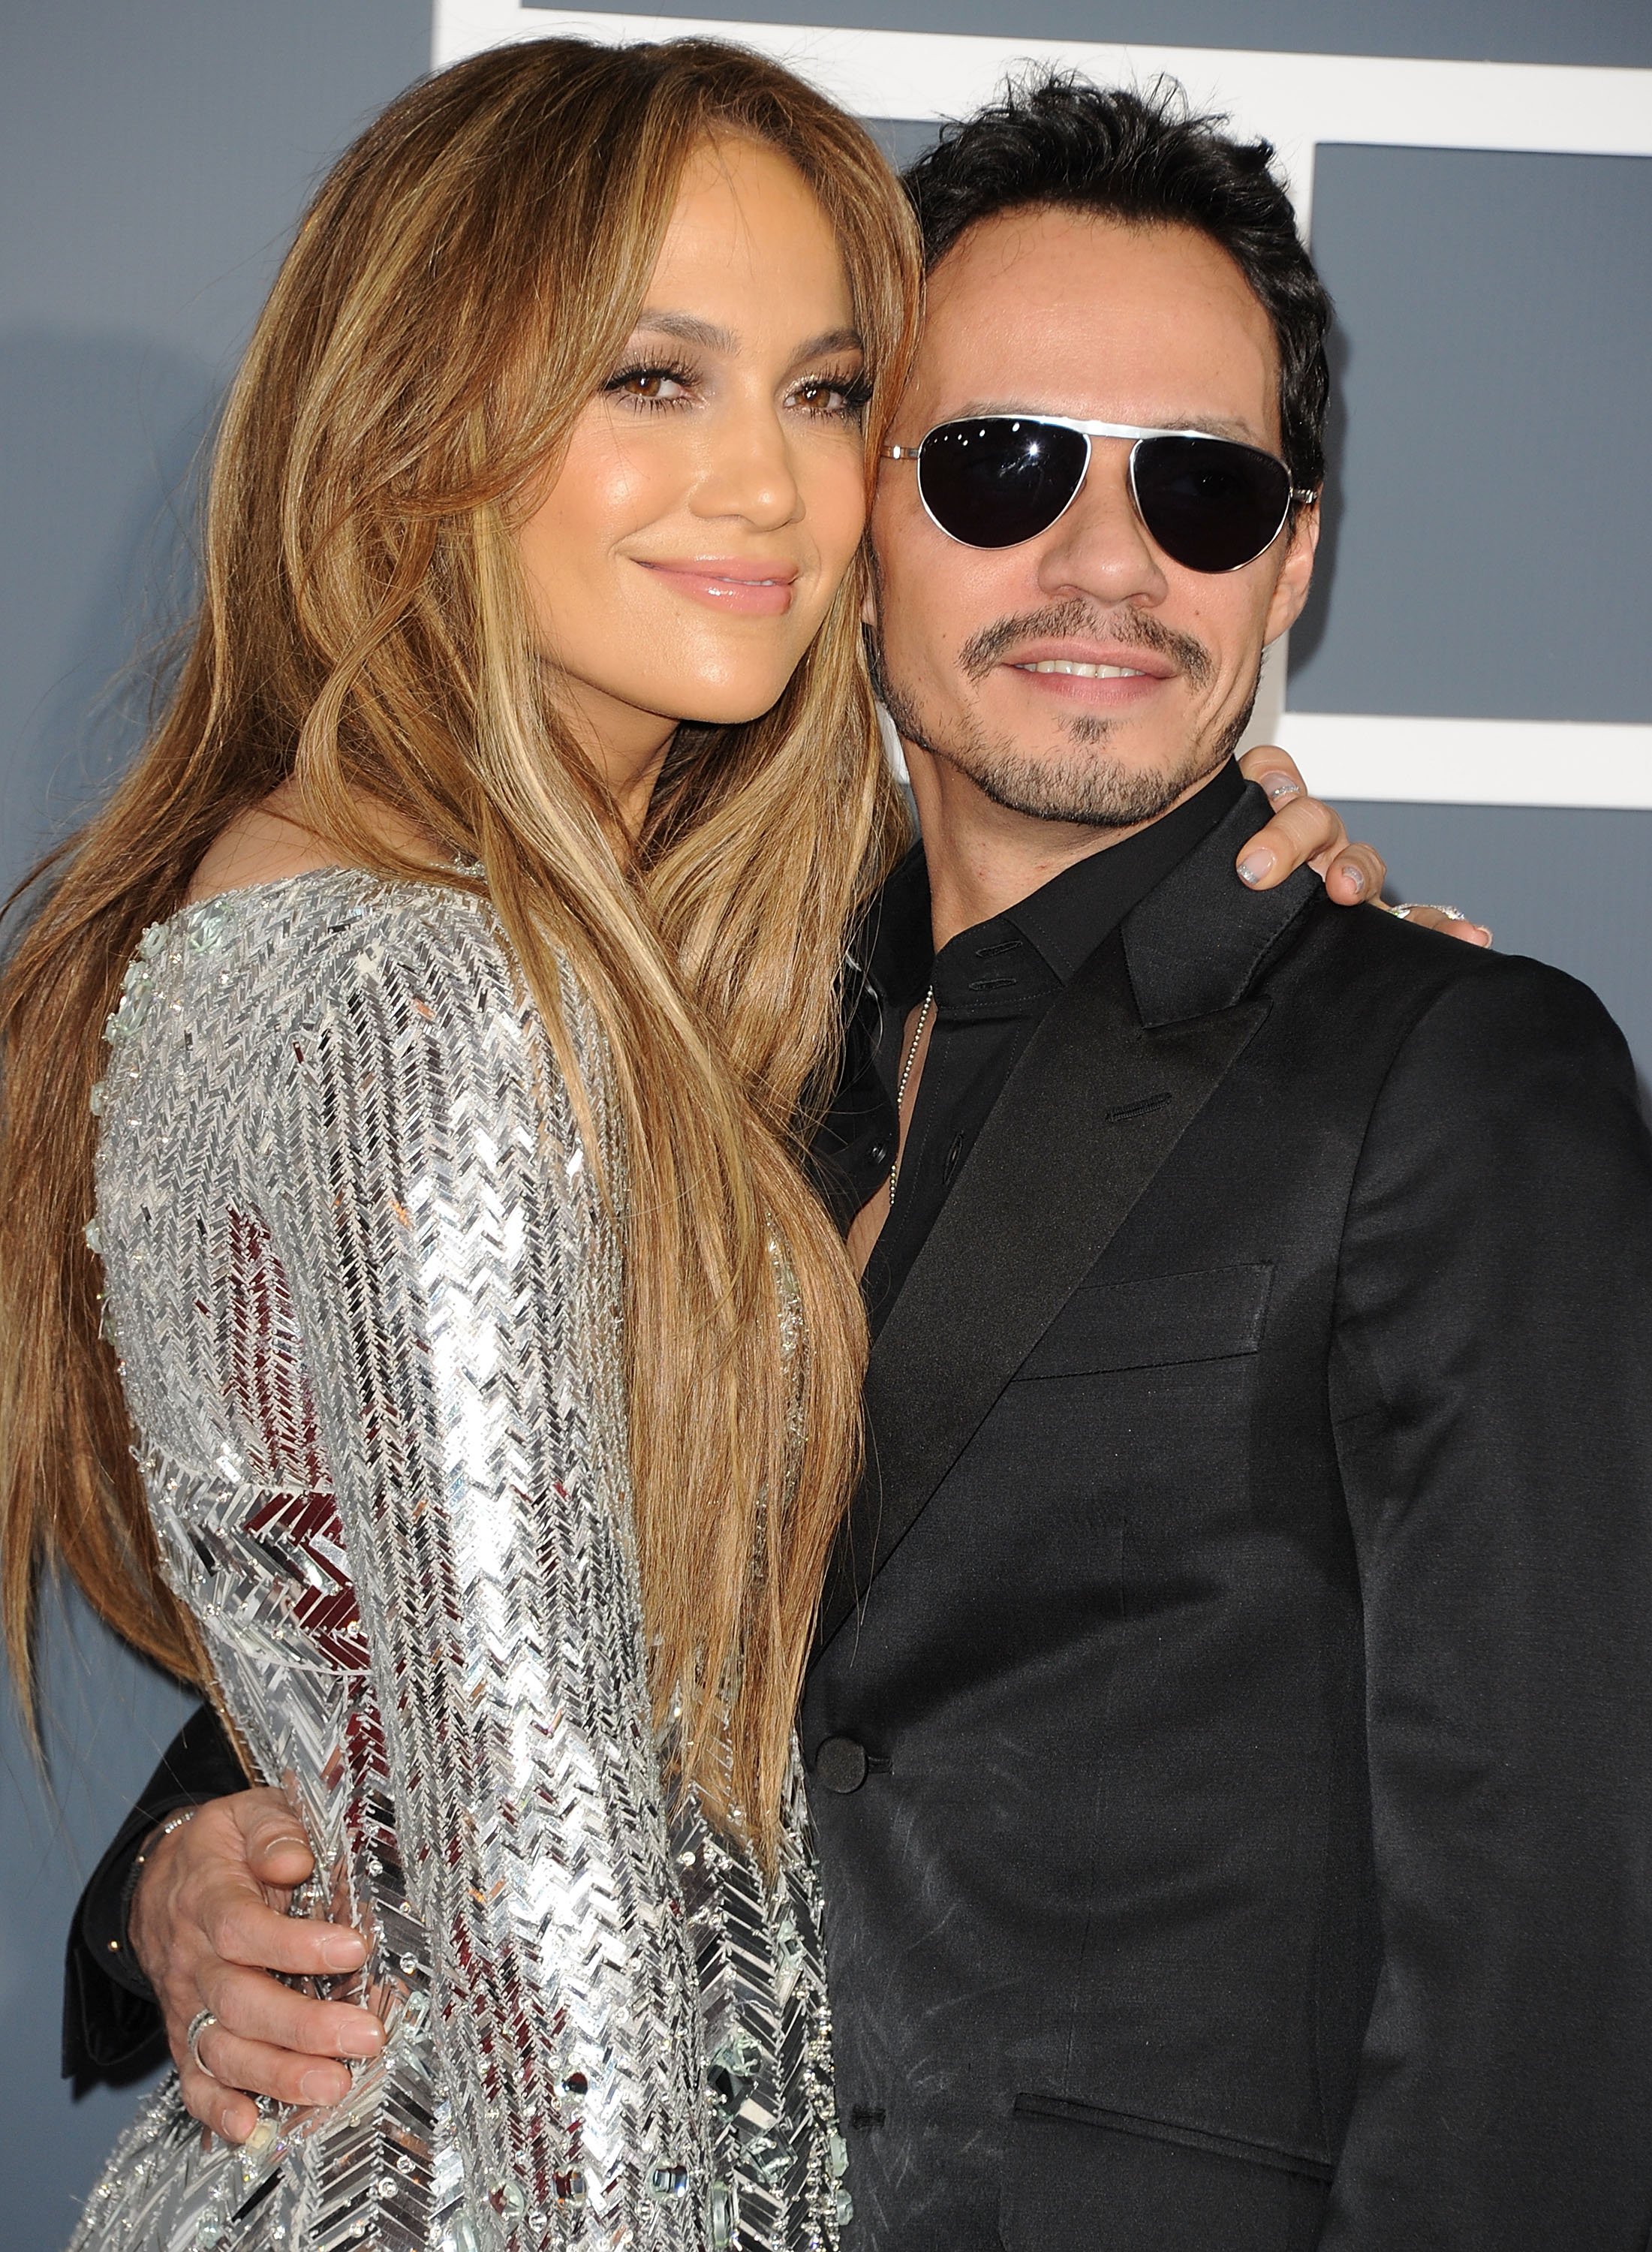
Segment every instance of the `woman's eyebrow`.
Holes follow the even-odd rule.
[[[864,339],[853,327],[840,327],[819,334],[801,346],[795,357],[794,365],[831,352],[850,350],[864,352]]]
[[[739,351],[739,338],[732,332],[691,315],[645,309],[637,317],[634,329],[661,334],[715,351],[732,354]]]
[[[646,308],[637,317],[633,332],[649,331],[726,355],[734,356],[741,346],[737,333],[685,313]],[[793,365],[829,352],[847,350],[864,351],[863,338],[854,328],[843,326],[823,332],[802,344],[794,356]]]

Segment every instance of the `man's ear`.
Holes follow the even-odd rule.
[[[876,636],[879,628],[880,584],[877,553],[871,540],[870,525],[864,539],[863,590],[860,615],[864,634],[869,640]]]
[[[1318,500],[1298,510],[1291,528],[1288,550],[1270,602],[1264,630],[1264,643],[1271,643],[1294,625],[1305,605],[1311,581],[1321,525]]]

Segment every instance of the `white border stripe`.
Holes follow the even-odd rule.
[[[1652,726],[1288,712],[1282,714],[1276,740],[1301,763],[1316,796],[1388,802],[1652,810]]]
[[[962,115],[989,99],[1010,71],[1027,62],[1068,66],[1105,82],[1140,83],[1168,72],[1182,80],[1196,104],[1227,111],[1237,131],[1273,140],[1306,221],[1315,144],[1331,142],[1652,156],[1652,71],[1059,41],[740,23],[519,7],[514,0],[435,0],[434,52],[438,66],[491,45],[570,31],[618,43],[699,35],[725,38],[786,62],[862,117],[926,120]]]
[[[727,38],[782,61],[864,118],[921,121],[963,115],[991,98],[1009,72],[1027,62],[1067,66],[1102,82],[1140,83],[1168,72],[1182,81],[1197,106],[1225,111],[1237,132],[1273,141],[1305,229],[1310,222],[1314,150],[1320,142],[1652,157],[1652,71],[985,38],[739,23],[520,7],[516,0],[434,0],[434,61],[439,67],[489,46],[569,32],[616,43],[703,35]],[[1251,740],[1270,733],[1302,759],[1318,791],[1392,801],[1652,810],[1652,726],[1279,712],[1282,650],[1267,669]]]

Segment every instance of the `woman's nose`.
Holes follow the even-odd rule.
[[[794,520],[802,512],[802,492],[788,436],[773,410],[730,414],[711,435],[694,498],[695,513],[708,517],[736,517],[770,531]]]

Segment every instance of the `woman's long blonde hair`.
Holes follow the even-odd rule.
[[[173,696],[146,747],[102,810],[46,864],[38,906],[0,980],[0,1512],[6,1631],[29,1714],[34,1595],[42,1563],[60,1558],[97,1609],[142,1651],[198,1680],[198,1643],[160,1574],[114,1357],[99,1335],[100,1269],[87,1248],[102,1028],[142,928],[177,909],[205,849],[232,818],[290,778],[306,820],[338,856],[393,879],[430,873],[386,843],[376,801],[453,857],[473,858],[572,1081],[557,964],[568,963],[605,1028],[626,1151],[628,1386],[635,1512],[656,1714],[682,1699],[685,1771],[717,1811],[772,1850],[795,1711],[828,1551],[857,1464],[864,1319],[843,1247],[799,1168],[800,1143],[834,1065],[844,936],[903,836],[859,650],[860,565],[777,705],[750,725],[679,730],[635,849],[558,709],[530,636],[512,524],[619,357],[646,291],[686,157],[710,136],[745,135],[781,151],[813,187],[841,245],[872,384],[871,460],[914,340],[920,260],[901,191],[865,131],[795,77],[740,50],[695,40],[616,50],[557,38],[490,52],[440,74],[394,103],[337,163],[299,228],[226,407],[206,511],[204,599]],[[802,1443],[779,1320],[773,1236],[795,1277],[802,1317]],[[732,1762],[720,1747],[719,1700],[732,1683]]]

